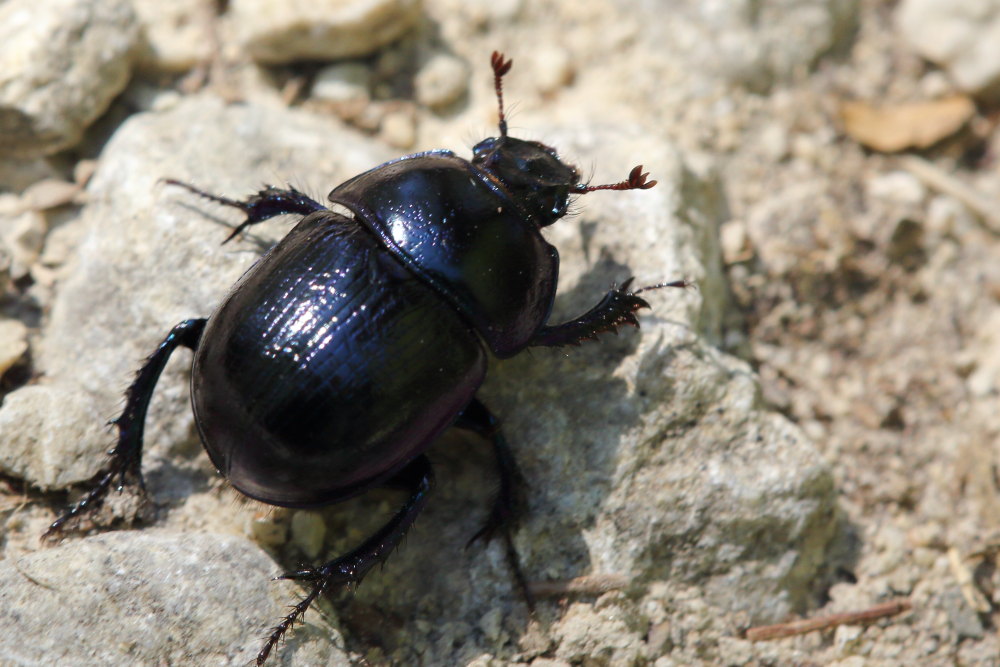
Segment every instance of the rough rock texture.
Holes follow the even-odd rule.
[[[960,0],[949,2],[937,2],[933,0],[904,0],[896,10],[901,34],[916,52],[945,69],[960,89],[994,99],[1000,98],[1000,0]]]
[[[160,71],[182,71],[207,61],[212,54],[214,36],[211,32],[212,11],[211,4],[202,0],[173,0],[167,3],[156,0],[131,0],[141,27],[141,37],[137,53],[137,66],[147,70]]]
[[[28,349],[27,334],[27,328],[23,323],[12,319],[0,319],[0,376],[4,373],[20,359]]]
[[[132,54],[138,35],[138,26],[131,4],[126,0],[11,0],[0,5],[0,152],[27,155],[50,153],[76,144],[87,127],[105,111],[113,98],[125,87],[130,75]]]
[[[670,39],[685,55],[685,61],[701,61],[705,74],[716,74],[734,83],[757,89],[764,89],[804,71],[815,63],[817,59],[835,49],[847,39],[854,25],[857,0],[771,0],[764,2],[740,0],[725,3],[695,2],[672,5],[668,17],[651,26],[651,31],[664,30],[663,38]]]
[[[255,60],[266,63],[284,63],[300,60],[334,59],[369,55],[382,46],[396,39],[413,26],[420,13],[421,3],[417,0],[300,0],[277,3],[266,0],[234,0],[230,5],[231,18],[236,32],[245,49]]]
[[[117,532],[75,541],[4,561],[0,566],[0,621],[15,631],[0,636],[0,662],[11,665],[44,664],[121,665],[125,664],[246,665],[259,649],[252,638],[262,635],[281,613],[291,586],[266,582],[275,572],[273,564],[255,545],[239,537],[207,534],[191,535],[150,530],[139,532]],[[336,649],[336,631],[326,627],[323,638],[310,631],[299,633],[287,650],[302,664],[347,665],[346,655]],[[260,585],[247,586],[248,580],[258,580]]]

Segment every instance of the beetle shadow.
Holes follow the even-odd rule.
[[[225,240],[239,224],[239,220],[232,221],[233,213],[226,213],[229,208],[200,199],[193,203],[189,201],[177,201],[175,205],[192,213],[196,217],[224,230],[225,234],[220,236],[219,245],[224,245],[233,252],[242,253],[251,253],[261,256],[275,246],[302,217],[291,214],[277,215],[267,220],[268,226],[260,229],[269,231],[263,234],[257,232],[254,227],[243,231],[236,237],[228,241]]]

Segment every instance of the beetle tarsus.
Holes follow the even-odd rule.
[[[530,344],[534,346],[560,347],[570,345],[576,346],[587,340],[596,340],[599,333],[616,332],[622,325],[639,326],[634,313],[641,309],[650,307],[646,301],[637,295],[640,290],[633,292],[629,289],[634,279],[630,278],[620,286],[613,286],[597,305],[587,312],[575,319],[558,325],[542,327]]]
[[[290,613],[273,629],[258,654],[256,664],[263,665],[272,650],[276,645],[324,591],[335,585],[357,585],[376,564],[383,564],[400,542],[424,507],[434,483],[433,471],[426,456],[420,455],[409,464],[387,484],[391,486],[401,486],[409,489],[411,494],[405,504],[382,528],[351,552],[316,568],[309,567],[293,572],[286,573],[277,578],[308,582],[312,587],[307,596],[293,606]]]
[[[119,432],[117,445],[110,452],[111,461],[94,478],[99,480],[86,496],[53,522],[43,536],[50,537],[64,529],[67,523],[100,507],[113,485],[120,492],[125,486],[135,483],[142,492],[144,484],[141,468],[144,422],[149,403],[157,381],[172,352],[180,345],[194,350],[197,346],[206,323],[206,319],[189,319],[175,326],[142,367],[126,394],[126,405],[123,413],[112,421]]]
[[[629,290],[634,278],[629,278],[620,286],[613,286],[600,302],[589,311],[575,319],[559,325],[542,327],[530,344],[535,346],[559,347],[568,345],[577,346],[588,340],[597,340],[599,334],[608,332],[617,333],[619,328],[625,324],[639,328],[639,323],[634,313],[641,309],[650,307],[648,303],[638,295],[643,292],[666,287],[688,288],[694,284],[689,281],[680,280],[646,286],[634,291]]]
[[[235,227],[223,242],[225,244],[253,225],[283,214],[299,214],[304,216],[311,213],[328,209],[290,185],[285,189],[268,186],[242,201],[212,194],[187,183],[174,179],[164,179],[164,183],[181,187],[197,195],[214,202],[239,209],[247,216],[245,220]]]

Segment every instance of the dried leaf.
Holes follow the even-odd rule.
[[[926,148],[958,131],[975,114],[975,104],[966,96],[956,95],[939,100],[886,107],[874,107],[864,102],[846,102],[841,105],[840,114],[845,131],[849,136],[867,147],[884,152],[895,152],[913,148]]]

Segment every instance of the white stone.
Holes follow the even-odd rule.
[[[27,327],[19,321],[11,319],[0,319],[0,377],[22,357],[28,348],[27,335]]]
[[[371,77],[371,72],[369,67],[361,63],[339,63],[322,68],[317,74],[311,89],[312,97],[320,100],[341,103],[366,103],[370,96],[369,90]]]
[[[469,75],[468,66],[460,58],[446,54],[435,54],[421,68],[414,81],[416,99],[420,103],[433,109],[442,109],[459,100],[467,92]]]
[[[209,4],[200,0],[131,0],[142,27],[143,38],[138,53],[138,66],[145,70],[174,72],[186,70],[208,61],[211,56],[214,37],[211,30],[213,22],[217,20]]]
[[[1000,0],[903,0],[897,11],[897,19],[901,33],[914,50],[925,58],[943,67],[962,90],[989,97],[1000,95]]]
[[[233,0],[229,6],[228,16],[245,49],[257,61],[271,64],[286,63],[298,60],[331,60],[368,55],[402,35],[414,25],[420,14],[420,0],[294,0],[283,2],[268,0]]]
[[[51,153],[75,145],[82,137],[85,129],[105,111],[112,100],[125,86],[130,76],[132,55],[138,36],[138,25],[129,0],[8,0],[0,4],[0,153],[28,156]]]

